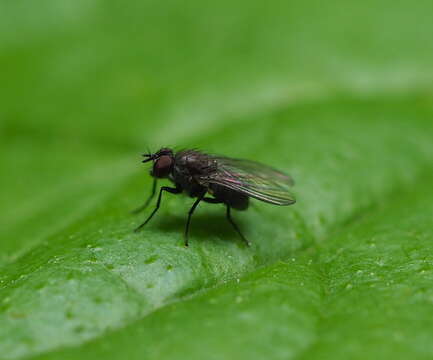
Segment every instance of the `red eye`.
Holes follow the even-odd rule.
[[[160,178],[168,176],[171,170],[172,165],[173,161],[172,157],[164,155],[159,158],[158,159],[155,163],[153,169],[153,176]]]

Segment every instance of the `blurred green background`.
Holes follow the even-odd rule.
[[[39,1],[34,3],[4,0],[0,4],[0,358],[74,358],[229,359],[299,359],[432,358],[430,336],[433,329],[432,197],[433,115],[433,3],[429,1],[224,1],[212,2],[186,1]],[[286,209],[255,203],[250,212],[234,214],[254,246],[246,250],[226,225],[222,208],[203,205],[193,223],[191,249],[182,249],[182,230],[190,199],[167,197],[157,220],[138,236],[130,231],[142,220],[127,213],[144,200],[151,182],[139,160],[141,152],[163,146],[196,147],[227,155],[255,159],[279,167],[295,176],[298,204]]]

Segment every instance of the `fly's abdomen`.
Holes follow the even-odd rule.
[[[249,197],[241,193],[219,185],[215,184],[211,184],[210,189],[213,196],[217,199],[222,201],[227,204],[231,207],[238,210],[246,210],[249,205]]]

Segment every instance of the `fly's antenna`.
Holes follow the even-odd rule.
[[[151,161],[155,159],[155,156],[152,154],[143,154],[143,158],[144,157],[146,158],[141,162],[144,163]]]
[[[141,162],[145,163],[153,160],[157,157],[156,156],[155,154],[148,153],[150,154],[143,154],[142,156],[146,158]]]
[[[145,158],[142,162],[145,163],[154,160],[157,156],[156,154],[152,153],[149,146],[147,146],[147,153],[141,155]]]

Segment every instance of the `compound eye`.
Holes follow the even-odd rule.
[[[159,157],[155,163],[153,169],[153,176],[160,178],[167,177],[169,174],[171,170],[173,163],[173,159],[169,156],[164,155],[164,156]]]

